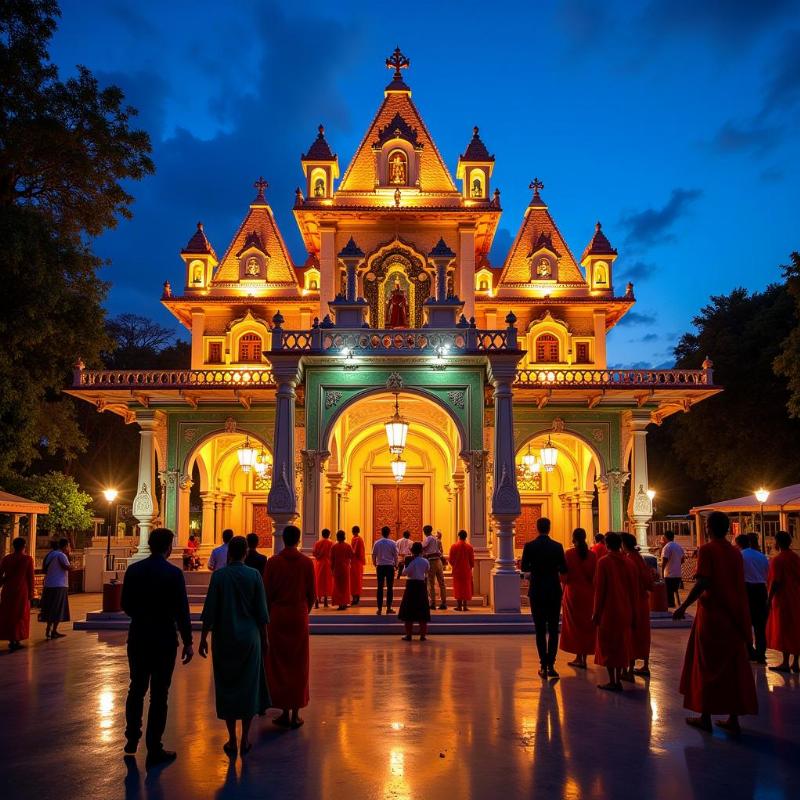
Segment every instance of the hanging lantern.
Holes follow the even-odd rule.
[[[558,456],[558,450],[553,444],[549,435],[548,434],[548,439],[544,447],[540,451],[542,465],[547,473],[552,472],[556,467]]]
[[[405,475],[407,465],[405,461],[401,459],[399,454],[396,459],[391,462],[391,466],[394,477],[397,482],[402,481]]]
[[[258,455],[256,449],[250,445],[249,438],[250,437],[246,436],[245,444],[237,450],[237,454],[240,466],[243,473],[249,473],[250,471],[256,464]]]
[[[536,456],[531,451],[531,446],[529,442],[528,444],[526,453],[521,460],[525,471],[530,474],[538,474],[541,470],[541,464]]]
[[[268,476],[270,471],[270,466],[267,454],[263,446],[260,452],[257,456],[253,468],[260,478],[264,478]]]
[[[404,451],[409,426],[408,422],[400,416],[398,394],[395,392],[395,412],[392,418],[385,423],[385,427],[390,453],[398,456]]]

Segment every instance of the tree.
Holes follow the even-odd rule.
[[[176,332],[145,317],[134,314],[122,314],[108,321],[105,328],[113,343],[113,349],[102,357],[108,369],[133,369],[190,368],[190,348],[187,342],[176,340]]]
[[[92,527],[92,515],[90,509],[92,502],[91,496],[81,490],[73,478],[60,472],[53,471],[46,474],[27,477],[11,484],[15,491],[30,499],[50,504],[49,514],[38,517],[38,525],[43,529],[60,535],[88,530]]]
[[[780,351],[774,362],[774,368],[777,375],[786,378],[790,395],[787,404],[791,417],[800,418],[800,253],[794,251],[790,257],[790,264],[782,266],[782,273],[786,281],[787,291],[795,302],[794,315],[795,325],[782,343]]]

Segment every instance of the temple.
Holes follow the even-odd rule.
[[[476,550],[475,587],[497,611],[519,611],[520,595],[516,559],[541,514],[553,519],[554,536],[565,542],[576,525],[591,532],[629,528],[646,547],[646,525],[653,511],[648,482],[646,440],[647,428],[717,392],[708,359],[701,370],[608,369],[605,337],[636,302],[632,284],[617,290],[614,273],[617,254],[599,223],[587,226],[587,242],[578,260],[558,229],[539,178],[530,183],[531,197],[503,263],[491,264],[489,253],[502,211],[499,191],[491,185],[495,159],[474,127],[452,173],[422,118],[405,77],[409,61],[398,49],[386,62],[392,77],[359,145],[343,173],[322,125],[299,161],[303,178],[292,208],[308,254],[303,264],[293,262],[272,211],[267,181],[259,177],[239,228],[220,257],[200,224],[181,252],[182,278],[165,283],[161,302],[191,334],[191,366],[179,371],[93,371],[77,366],[71,393],[141,428],[138,486],[132,513],[139,523],[139,558],[146,552],[147,533],[160,522],[175,530],[182,545],[191,531],[199,534],[205,553],[218,542],[223,527],[258,532],[266,549],[279,548],[281,530],[290,522],[301,525],[304,548],[310,551],[322,528],[363,527],[368,548],[383,524],[419,537],[426,521],[442,532],[446,547],[463,526]]]

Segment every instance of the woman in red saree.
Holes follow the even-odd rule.
[[[594,582],[597,559],[596,555],[588,548],[585,529],[577,528],[572,533],[573,547],[568,549],[565,554],[567,572],[561,575],[564,591],[562,603],[562,614],[561,649],[576,655],[569,665],[580,668],[587,668],[587,656],[595,651],[596,632],[592,620],[592,615],[594,596]]]
[[[473,598],[473,584],[474,550],[471,544],[467,542],[467,534],[466,530],[459,530],[458,535],[458,541],[451,546],[449,553],[449,561],[452,569],[453,587],[453,593],[457,604],[456,611],[467,611],[467,602]]]
[[[362,592],[364,567],[366,563],[365,548],[364,540],[360,536],[360,530],[359,526],[353,526],[352,531],[352,538],[350,544],[353,554],[350,569],[350,593],[352,596],[352,605],[359,605],[361,592]]]
[[[353,552],[351,546],[345,540],[345,533],[342,529],[336,533],[337,543],[331,547],[331,564],[333,576],[333,584],[332,603],[337,606],[337,610],[346,610],[351,601],[350,588],[350,575]]]
[[[30,638],[30,605],[34,591],[34,578],[33,559],[25,553],[26,539],[16,538],[12,542],[13,552],[0,560],[0,640],[9,640],[9,650],[14,651],[22,647],[21,641]]]
[[[791,550],[791,538],[787,532],[779,530],[774,539],[779,552],[770,562],[768,583],[770,607],[766,631],[768,647],[782,653],[783,659],[779,665],[770,667],[771,671],[800,673],[800,557]],[[790,667],[790,656],[793,656],[793,663]]]
[[[634,611],[635,619],[631,637],[631,658],[627,672],[623,674],[622,679],[630,682],[634,682],[634,675],[645,677],[650,677],[649,662],[651,639],[650,612],[650,596],[655,580],[653,570],[648,567],[638,550],[636,538],[632,533],[622,533],[623,549],[626,559],[632,571],[637,592],[637,599]],[[644,665],[640,668],[636,668],[636,659],[642,660]]]
[[[312,552],[314,562],[316,594],[314,607],[319,609],[319,602],[323,599],[324,607],[328,607],[328,598],[333,594],[333,578],[330,555],[333,544],[330,539],[330,529],[322,529],[321,534],[321,539],[316,542]]]

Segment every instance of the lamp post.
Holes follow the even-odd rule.
[[[760,505],[760,523],[761,545],[762,553],[766,554],[764,523],[764,506],[769,496],[769,491],[762,487],[755,492],[755,496]]]
[[[118,491],[113,488],[108,488],[103,491],[103,494],[108,503],[107,517],[106,522],[106,535],[107,539],[106,556],[106,570],[111,571],[113,567],[111,563],[110,543],[111,537],[111,512],[114,500],[118,497]]]

